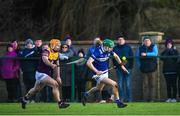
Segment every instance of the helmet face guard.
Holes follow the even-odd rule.
[[[114,42],[113,41],[109,39],[105,39],[103,42],[103,46],[108,46],[106,47],[113,48],[114,46]]]

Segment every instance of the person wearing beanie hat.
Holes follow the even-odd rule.
[[[69,39],[71,40],[72,38],[70,35],[66,35],[64,39],[65,41]]]
[[[144,36],[143,39],[143,41],[147,39],[151,40],[152,39],[148,36]]]
[[[73,45],[72,44],[72,37],[70,35],[66,35],[65,39],[64,39],[66,44],[69,46],[69,50],[70,48],[73,52],[74,57],[76,54],[76,52]]]
[[[178,52],[174,47],[174,43],[172,39],[166,39],[165,44],[165,48],[161,54],[161,58],[160,59],[162,60],[163,64],[163,74],[166,81],[167,91],[167,97],[168,97],[166,101],[167,102],[176,102],[177,88],[177,68],[178,64],[177,66],[178,57],[179,53]]]
[[[68,46],[65,42],[63,45],[62,43],[61,49],[59,54],[60,56],[60,60],[68,60],[74,56],[73,54],[74,54],[72,50],[70,49],[69,44]]]
[[[20,50],[19,53],[19,57],[21,58],[20,61],[21,69],[23,73],[23,80],[25,87],[26,92],[28,91],[34,86],[35,82],[35,73],[37,65],[37,61],[34,59],[37,55],[37,53],[33,43],[34,43],[32,39],[31,38],[27,38],[29,39],[26,39],[24,43],[25,45],[24,49]],[[35,97],[33,97],[32,99],[34,102],[35,98]]]
[[[42,55],[39,64],[36,69],[35,74],[36,83],[35,84],[31,89],[32,90],[29,90],[25,96],[21,98],[21,104],[23,109],[25,109],[27,104],[31,97],[35,95],[45,87],[46,85],[52,87],[52,90],[54,98],[58,104],[58,107],[61,108],[65,108],[69,107],[69,104],[67,104],[60,99],[60,97],[59,86],[62,84],[60,76],[59,59],[59,52],[58,54],[61,44],[60,40],[56,39],[51,39],[49,43],[50,43],[50,47],[42,52]],[[54,71],[56,77],[54,80],[52,77]]]
[[[156,100],[156,87],[155,89],[156,81],[156,75],[155,71],[157,70],[157,61],[158,49],[156,44],[152,43],[152,42],[149,36],[145,36],[143,39],[142,45],[138,48],[136,53],[137,59],[138,60],[136,60],[143,77],[143,85],[142,83],[143,89],[143,100],[149,102],[154,102],[152,101]]]
[[[26,47],[29,43],[30,44],[34,45],[34,43],[32,39],[30,38],[28,39],[24,42],[24,43]]]
[[[116,82],[109,78],[108,77],[108,60],[110,57],[114,57],[118,63],[121,67],[124,72],[128,74],[129,73],[127,69],[126,69],[122,63],[122,62],[118,56],[115,52],[113,52],[114,43],[112,39],[107,38],[103,41],[103,45],[100,46],[96,48],[93,54],[89,58],[87,62],[87,66],[94,72],[94,76],[92,78],[96,80],[97,84],[96,86],[91,89],[87,92],[83,93],[82,103],[85,107],[87,99],[87,98],[96,91],[102,91],[102,90],[106,84],[110,85],[111,86],[113,90],[113,94],[114,94],[116,100],[115,101],[117,105],[118,108],[123,108],[127,106],[127,104],[125,104],[120,100],[118,90],[118,86]]]
[[[13,46],[14,50],[17,50],[16,52],[18,53],[18,52],[17,48],[18,50],[18,44],[16,39],[15,39],[11,41],[11,43]]]
[[[169,43],[173,46],[171,47],[174,47],[174,43],[172,39],[169,38],[165,40],[165,45],[166,49]]]

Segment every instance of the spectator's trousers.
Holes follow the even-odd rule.
[[[131,76],[131,71],[129,68],[128,72],[129,70],[129,74],[128,74],[124,72],[120,69],[118,69],[116,70],[118,78],[118,83],[119,95],[122,100],[125,99],[129,101],[130,103],[132,100],[132,91]]]
[[[147,102],[151,101],[154,101],[156,98],[156,85],[155,87],[156,83],[156,73],[154,72],[150,72],[152,73],[143,73],[143,100],[145,101],[149,101]]]

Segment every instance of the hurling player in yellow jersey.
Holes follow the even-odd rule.
[[[46,86],[48,86],[52,87],[52,90],[55,101],[58,103],[58,107],[61,108],[66,108],[70,105],[65,103],[60,99],[60,96],[59,87],[61,84],[60,72],[59,67],[59,53],[58,53],[60,49],[61,44],[59,40],[57,39],[52,39],[50,42],[50,47],[42,52],[42,55],[38,66],[36,72],[35,79],[36,77],[36,82],[33,88],[23,97],[21,99],[22,108],[25,109],[26,107],[26,105],[29,99],[41,90]],[[55,73],[56,78],[54,80],[52,77],[54,71]]]

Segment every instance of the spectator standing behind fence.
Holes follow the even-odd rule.
[[[73,51],[73,55],[75,56],[76,54],[76,52],[73,45],[72,44],[72,37],[70,35],[66,35],[65,40],[65,44],[67,44],[68,45],[70,50]]]
[[[60,65],[61,69],[60,67],[61,78],[63,83],[62,84],[62,96],[63,100],[68,101],[66,102],[70,101],[71,97],[71,81],[72,83],[71,78],[72,70],[71,65],[70,65],[65,64],[70,61],[73,56],[73,52],[70,48],[69,50],[69,46],[66,44],[62,44],[60,54],[59,52],[60,56],[60,59],[62,63],[60,63]]]
[[[88,50],[87,53],[87,59],[93,54],[96,48],[102,45],[102,42],[100,37],[96,37],[95,39],[94,37],[93,44]]]
[[[8,102],[13,102],[17,101],[18,95],[18,88],[20,83],[19,82],[19,73],[18,73],[20,69],[20,65],[17,59],[14,59],[17,57],[17,53],[16,52],[13,48],[13,45],[12,44],[8,44],[7,47],[7,51],[4,56],[4,57],[1,61],[0,72],[2,77],[5,81],[6,83],[6,87],[8,95]]]
[[[148,36],[145,36],[143,39],[143,43],[137,50],[137,63],[139,66],[141,73],[142,71],[143,81],[143,97],[144,101],[154,101],[156,97],[156,91],[155,87],[156,83],[156,74],[155,72],[157,68],[157,60],[156,55],[157,57],[158,53],[157,45],[153,44],[151,40]]]
[[[86,63],[87,59],[85,59],[85,52],[84,49],[80,49],[77,53],[79,58],[84,58],[84,60],[83,60],[80,62],[76,63],[75,68],[75,84],[77,92],[77,98],[78,102],[81,102],[82,98],[81,93],[85,91],[86,83],[87,73],[88,75]]]
[[[118,63],[114,60],[113,61],[115,65],[116,67],[117,65],[116,73],[117,71],[118,80],[119,92],[121,99],[127,101],[131,102],[132,100],[132,90],[131,81],[132,81],[131,77],[131,73],[133,66],[133,52],[131,48],[128,44],[126,44],[125,38],[122,36],[118,36],[117,39],[117,44],[114,48],[113,51],[120,57],[126,68],[129,72],[129,74],[125,73],[121,68]]]
[[[40,57],[42,52],[42,47],[43,41],[40,39],[36,39],[34,43],[35,45],[35,47],[38,57]]]
[[[42,45],[42,51],[45,50],[47,50],[49,48],[49,44],[46,44],[46,43]]]
[[[178,57],[174,57],[179,55],[178,51],[174,48],[174,43],[172,39],[166,39],[165,44],[165,49],[161,54],[162,58],[161,59],[163,62],[163,74],[165,78],[166,82],[167,90],[167,94],[168,100],[167,98],[166,102],[176,102],[177,88],[177,65]]]
[[[18,43],[16,39],[15,39],[11,41],[11,45],[12,45],[14,50],[18,53],[20,50],[19,45],[18,47]]]
[[[33,87],[35,83],[35,73],[37,64],[35,63],[37,63],[35,59],[33,59],[37,56],[36,51],[33,40],[30,38],[26,40],[25,43],[25,48],[21,51],[19,52],[19,56],[21,59],[21,69],[23,73],[23,80],[26,90],[27,93],[32,87],[33,89]]]
[[[19,53],[20,49],[18,45],[18,41],[15,39],[13,40],[12,40],[10,44],[14,47],[13,48],[17,54]],[[21,79],[18,80],[17,89],[17,98],[20,98],[22,95],[21,83]],[[17,76],[18,74],[20,78],[20,70],[17,70],[16,74],[17,72]],[[19,63],[19,58],[18,61]]]
[[[40,58],[41,58],[42,52],[42,40],[41,39],[37,39],[34,41],[34,45],[35,49],[34,47],[35,51],[34,58],[36,59],[34,59],[36,62],[36,68],[38,66]]]

